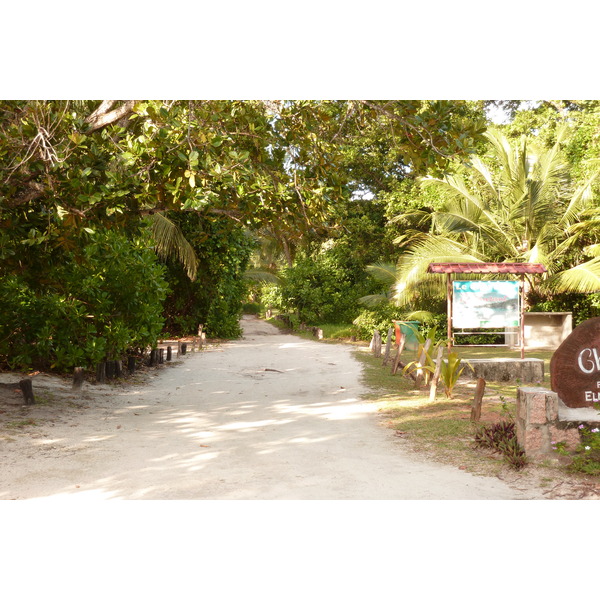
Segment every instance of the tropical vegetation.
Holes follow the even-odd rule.
[[[528,305],[549,310],[573,310],[576,320],[599,314],[600,267],[598,181],[600,104],[590,101],[51,101],[0,101],[0,362],[5,368],[69,369],[152,348],[161,335],[194,335],[201,324],[211,337],[237,337],[240,333],[238,321],[244,302],[254,310],[278,312],[310,325],[332,324],[354,336],[368,338],[375,324],[383,329],[394,319],[430,320],[429,328],[443,319],[444,305],[438,281],[423,272],[428,261],[532,261],[545,263],[549,276],[530,283]],[[504,108],[507,123],[493,126],[485,111],[492,106]]]

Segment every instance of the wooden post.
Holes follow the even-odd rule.
[[[187,343],[181,343],[181,355],[185,355],[187,350]]]
[[[436,397],[437,392],[437,388],[440,376],[443,358],[443,352],[444,348],[441,344],[438,349],[436,360],[436,367],[431,381],[429,401],[434,401]]]
[[[105,383],[106,379],[106,362],[102,362],[97,365],[96,376],[96,382],[99,383]]]
[[[171,361],[172,359],[172,347],[168,345],[166,355],[166,359],[167,361]]]
[[[400,358],[405,345],[406,339],[406,335],[400,332],[400,338],[396,356],[394,363],[392,367],[392,375],[396,374],[400,364],[401,364]]]
[[[75,367],[73,377],[72,390],[80,390],[83,384],[84,380],[85,372],[84,368],[80,367]]]
[[[112,361],[106,361],[105,366],[105,371],[106,379],[113,379],[115,375],[115,365],[114,361],[110,360]]]
[[[525,345],[524,334],[525,330],[524,326],[525,292],[525,274],[522,274],[521,279],[520,310],[520,351],[521,359],[523,360],[525,356]]]
[[[447,345],[449,352],[452,347],[452,298],[453,294],[452,287],[451,275],[449,272],[447,275]]]
[[[159,364],[163,364],[164,362],[164,349],[162,348],[161,347],[158,351],[158,362]]]
[[[33,391],[32,380],[30,379],[24,379],[19,382],[19,386],[23,394],[24,400],[25,405],[31,405],[35,404],[35,400]]]
[[[122,361],[120,360],[114,360],[115,377],[120,378],[123,376]]]
[[[374,331],[373,340],[373,346],[372,351],[375,358],[380,358],[381,356],[382,341],[380,332],[377,330]]]
[[[479,421],[481,416],[482,402],[483,396],[485,391],[486,383],[485,378],[478,378],[474,397],[473,402],[471,414],[471,421],[475,422]]]
[[[128,359],[128,370],[131,376],[135,373],[136,364],[136,360],[134,356],[129,356]]]
[[[150,366],[154,366],[157,364],[158,360],[158,350],[156,349],[152,349],[150,353],[149,367]]]
[[[386,366],[390,359],[392,336],[394,329],[393,327],[388,329],[384,356],[383,359],[382,366]]]

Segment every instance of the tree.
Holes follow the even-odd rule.
[[[543,263],[553,277],[546,283],[548,291],[557,292],[567,290],[588,291],[600,273],[596,258],[586,263],[585,270],[578,264],[582,253],[570,233],[581,224],[583,218],[598,215],[598,209],[592,193],[592,185],[599,173],[595,167],[583,183],[574,190],[569,180],[569,166],[561,149],[567,132],[564,128],[555,143],[549,150],[526,136],[511,143],[498,129],[485,133],[491,147],[486,157],[476,156],[471,161],[471,167],[451,176],[424,179],[422,185],[439,188],[447,198],[445,204],[428,215],[420,211],[409,216],[430,219],[431,227],[427,233],[416,232],[410,238],[410,249],[399,261],[399,278],[396,284],[396,299],[404,304],[420,296],[442,294],[442,282],[425,273],[429,262],[525,261]],[[566,274],[581,273],[577,286]]]

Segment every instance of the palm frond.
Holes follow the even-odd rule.
[[[242,277],[247,280],[263,283],[277,284],[281,283],[281,278],[276,274],[264,269],[248,268]]]
[[[591,260],[559,273],[549,278],[544,282],[543,286],[553,293],[591,293],[600,292],[600,256]]]
[[[197,275],[198,259],[192,246],[187,240],[178,226],[172,221],[159,212],[153,214],[149,217],[152,233],[155,243],[155,251],[162,259],[173,258],[177,259],[181,263],[190,279],[194,281]]]
[[[367,272],[378,282],[384,284],[391,286],[395,283],[397,276],[397,266],[393,263],[375,263],[366,267]]]
[[[364,296],[358,299],[358,303],[369,308],[375,308],[384,304],[389,303],[390,299],[389,295],[385,294],[375,294],[371,295]]]

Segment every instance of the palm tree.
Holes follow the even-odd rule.
[[[572,267],[568,258],[581,259],[581,251],[573,252],[583,235],[592,229],[592,225],[582,226],[583,221],[598,222],[600,213],[597,201],[593,199],[592,185],[599,173],[597,166],[582,185],[574,189],[569,179],[569,167],[560,149],[568,130],[564,128],[559,131],[556,143],[549,149],[539,147],[536,141],[524,137],[512,143],[497,129],[485,133],[491,147],[487,157],[476,156],[462,173],[441,179],[427,178],[422,180],[423,186],[436,186],[443,194],[446,203],[430,215],[431,226],[428,233],[414,232],[408,236],[408,251],[400,258],[395,286],[395,299],[401,306],[423,296],[443,296],[445,292],[443,277],[425,274],[430,262],[537,262],[547,267],[549,278],[544,284],[550,292],[600,290],[600,257]],[[403,220],[417,215],[402,215]],[[406,236],[397,241],[406,241]]]

